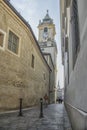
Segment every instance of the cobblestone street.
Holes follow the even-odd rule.
[[[50,105],[46,108],[44,108],[44,118],[39,118],[40,113],[39,108],[34,108],[30,109],[32,108],[23,111],[23,116],[21,117],[18,116],[18,112],[14,112],[10,113],[0,114],[0,130],[71,130],[70,124],[63,104],[53,104],[51,105]]]

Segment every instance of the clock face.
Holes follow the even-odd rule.
[[[48,38],[48,33],[46,32],[43,33],[43,38],[46,39]]]

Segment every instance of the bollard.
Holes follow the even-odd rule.
[[[40,116],[38,117],[43,118],[43,100],[44,99],[40,98]]]
[[[22,98],[20,98],[20,105],[19,112],[19,116],[23,116],[22,111]]]

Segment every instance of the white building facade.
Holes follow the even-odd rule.
[[[54,24],[52,19],[50,18],[48,10],[47,9],[47,13],[46,15],[42,21],[40,19],[38,27],[39,32],[38,41],[42,52],[49,66],[51,66],[51,71],[52,69],[50,76],[51,74],[50,79],[50,86],[49,90],[50,88],[49,92],[50,98],[50,103],[55,102],[56,102],[56,86],[57,88],[56,82],[57,66],[56,67],[57,60],[56,62],[57,58],[57,48],[55,40],[56,31],[55,30],[55,24]]]
[[[87,89],[87,35],[86,37],[87,33],[87,1],[85,0],[60,0],[60,10],[61,28],[61,32],[62,50],[62,57],[64,66],[65,88],[65,105],[67,109],[69,115],[73,130],[87,130]]]

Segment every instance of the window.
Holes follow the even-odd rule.
[[[34,59],[35,61],[34,55],[32,55],[31,67],[34,68]]]
[[[4,35],[1,31],[0,34],[0,47],[3,47]]]
[[[78,54],[80,48],[80,44],[79,31],[79,24],[78,11],[78,5],[77,0],[73,0],[72,2],[71,15],[71,20],[72,34],[72,39],[73,41],[71,42],[75,43],[73,45],[73,69],[75,65],[75,64]]]
[[[8,44],[8,49],[16,54],[18,54],[19,42],[19,38],[11,31],[9,31],[9,35]]]
[[[46,76],[44,72],[43,75],[44,80],[46,80]]]
[[[42,51],[44,51],[44,48],[41,48]]]
[[[44,32],[48,32],[48,28],[46,26],[44,29]]]
[[[2,30],[0,28],[0,49],[4,50],[5,48],[5,41],[6,33]]]

